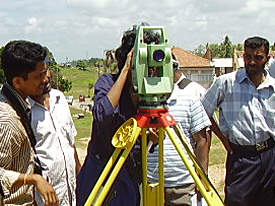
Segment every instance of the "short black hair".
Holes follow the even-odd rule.
[[[254,48],[252,49],[258,48],[264,46],[264,47],[266,51],[266,55],[268,56],[269,52],[269,43],[267,39],[261,37],[255,36],[256,37],[251,37],[246,39],[244,43],[244,48]]]
[[[39,61],[44,61],[47,55],[47,50],[39,44],[23,40],[15,40],[7,43],[2,52],[1,59],[1,61],[4,73],[8,83],[12,85],[12,79],[17,76],[24,77],[22,78],[27,79],[29,73],[35,70],[36,66]]]
[[[135,25],[130,29],[125,31],[122,37],[121,44],[116,50],[115,52],[115,56],[118,62],[118,67],[119,71],[123,68],[127,58],[128,53],[131,51],[134,46],[137,33],[137,25]],[[145,43],[148,44],[152,43],[153,42],[157,44],[159,44],[160,39],[160,35],[151,31],[147,31],[147,29],[144,33],[143,38]],[[149,24],[145,22],[143,22],[142,21],[141,26],[149,26]]]

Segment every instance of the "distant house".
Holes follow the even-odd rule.
[[[187,78],[197,82],[206,88],[208,88],[211,84],[213,82],[213,78],[215,74],[215,68],[211,60],[201,57],[188,51],[182,49],[178,47],[173,47],[172,49],[172,53],[173,53],[176,59],[180,64],[180,68]]]
[[[240,58],[236,59],[236,62],[238,62],[234,64],[233,59],[234,58],[213,58],[212,60],[215,67],[215,72],[216,76],[219,76],[226,73],[229,73],[235,70],[236,66],[237,65],[238,65],[237,68],[241,68],[244,67],[243,58]],[[232,65],[236,65],[235,66],[234,66]]]

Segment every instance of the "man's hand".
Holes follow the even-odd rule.
[[[233,151],[230,146],[228,139],[223,135],[214,119],[213,118],[212,116],[210,119],[212,124],[210,128],[211,128],[211,129],[220,140],[222,143],[224,147],[227,151],[229,154],[233,154]]]
[[[37,174],[28,174],[26,180],[26,184],[30,184],[28,183],[34,184],[34,185],[39,193],[44,197],[45,205],[46,206],[57,206],[59,205],[59,201],[56,193],[52,186],[41,176]]]
[[[153,142],[154,145],[158,143],[158,136],[157,132],[158,132],[156,128],[149,128],[147,132],[148,132],[147,135],[149,140]]]
[[[132,67],[132,62],[134,51],[134,49],[133,49],[128,53],[127,58],[125,64],[122,70],[120,71],[122,72],[126,72],[124,71],[128,72],[131,71]]]

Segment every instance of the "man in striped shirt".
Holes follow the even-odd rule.
[[[37,95],[42,94],[44,88],[44,84],[47,79],[46,75],[48,68],[44,61],[47,54],[47,50],[39,44],[21,40],[9,42],[4,48],[1,57],[1,62],[7,82],[4,84],[0,94],[0,172],[0,191],[3,198],[4,205],[34,205],[33,188],[35,186],[45,199],[46,205],[57,205],[58,199],[54,190],[46,180],[38,174],[34,174],[34,151],[31,146],[35,144],[30,137],[32,133],[30,126],[29,113],[30,109],[25,99],[30,95]]]
[[[209,142],[206,137],[206,128],[211,125],[210,121],[203,107],[198,98],[194,95],[190,95],[189,91],[180,88],[180,84],[184,77],[180,71],[175,71],[175,82],[174,89],[170,97],[167,101],[169,108],[169,112],[175,119],[194,148],[194,152],[206,173],[208,169]],[[195,185],[194,181],[174,146],[169,137],[164,138],[164,174],[165,184],[164,182],[165,190],[165,205],[191,205],[191,198],[195,193]],[[150,183],[158,182],[158,146],[156,146],[153,153],[148,153],[148,178]]]

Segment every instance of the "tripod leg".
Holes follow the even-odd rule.
[[[150,184],[148,183],[147,170],[148,163],[147,162],[148,153],[147,144],[147,133],[146,135],[147,128],[143,129],[141,134],[142,136],[142,170],[143,178],[142,182],[143,196],[143,206],[147,206],[154,205],[163,206],[164,204],[164,173],[163,146],[164,132],[163,128],[159,128],[158,132],[159,140],[159,170],[159,182],[154,184]]]
[[[147,129],[145,128],[143,128],[141,134],[142,138],[141,140],[142,160],[142,194],[143,206],[146,206],[147,198],[147,184],[148,180],[147,175],[147,166],[148,168],[147,159],[148,155],[147,154],[147,137],[146,133]]]
[[[164,130],[162,127],[158,129],[159,143],[159,205],[162,206],[164,205],[164,142],[163,144],[164,136]]]
[[[89,196],[84,206],[90,206],[91,204],[95,205],[102,205],[108,194],[115,180],[124,164],[136,141],[140,133],[141,128],[137,127],[136,119],[131,118],[120,127],[113,137],[116,141],[117,147],[121,147],[123,144],[123,148],[116,148],[113,154],[109,160],[97,182]],[[102,189],[102,186],[105,181],[106,183]],[[118,155],[122,152],[121,156]],[[108,179],[106,181],[107,175]],[[110,175],[111,169],[112,171]]]
[[[95,201],[97,196],[96,196],[101,188],[104,182],[113,166],[113,162],[117,159],[120,153],[121,149],[116,149],[113,154],[109,160],[102,173],[101,174],[101,175],[94,187],[87,200],[86,201],[85,206],[90,206]]]
[[[194,180],[201,193],[207,202],[209,206],[223,206],[222,200],[221,200],[219,196],[215,190],[212,186],[210,182],[204,173],[202,167],[200,166],[188,145],[183,141],[185,141],[183,137],[179,137],[182,141],[187,153],[194,164],[194,166],[200,170],[204,175],[202,175],[201,180],[200,178],[196,172],[193,166],[185,154],[175,135],[170,127],[165,127],[165,130],[173,143],[176,149],[181,157],[187,168]],[[206,191],[205,185],[207,185],[207,189]],[[209,188],[211,188],[210,192]]]

